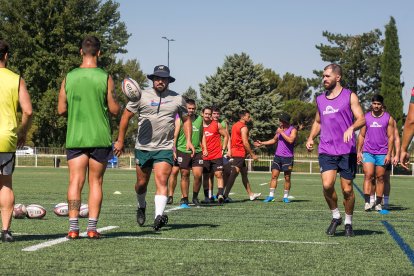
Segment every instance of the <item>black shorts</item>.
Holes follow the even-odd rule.
[[[221,158],[217,158],[219,159],[207,160],[203,160],[203,173],[208,173],[212,172],[221,171],[223,170],[223,159]]]
[[[357,163],[357,158],[356,154],[348,154],[337,156],[333,156],[324,154],[320,154],[318,158],[319,160],[320,172],[322,173],[329,170],[335,170],[340,173],[341,177],[348,180],[352,180],[355,178]]]
[[[2,153],[4,152],[0,153],[0,175],[12,175],[14,171],[15,165],[15,154],[14,152],[8,153]]]
[[[177,162],[181,170],[182,169],[190,169],[193,167],[203,167],[203,164],[202,153],[195,153],[193,157],[191,157],[191,153],[185,153],[177,150]]]
[[[94,148],[75,148],[67,149],[67,159],[68,161],[77,157],[83,154],[87,155],[88,157],[93,159],[101,163],[105,163],[109,160],[113,158],[113,154],[112,147],[98,147]]]
[[[271,170],[276,170],[286,172],[292,171],[294,162],[294,158],[292,157],[284,157],[278,156],[276,155],[272,163]]]
[[[234,157],[230,159],[230,162],[229,162],[232,167],[237,167],[241,169],[242,168],[246,167],[245,158],[241,157]]]
[[[385,170],[387,171],[391,171],[392,169],[392,163],[391,162],[386,165],[385,166]]]

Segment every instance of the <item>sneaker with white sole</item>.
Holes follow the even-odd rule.
[[[250,201],[254,201],[255,200],[261,196],[261,193],[253,193],[253,194],[249,196],[250,200]]]
[[[367,201],[364,206],[364,210],[368,212],[369,211],[371,211],[373,207],[374,206],[369,203]]]
[[[283,202],[286,203],[290,203],[291,201],[287,198],[283,198]]]
[[[381,204],[376,204],[375,207],[375,211],[382,211],[382,207]]]
[[[274,202],[275,201],[274,197],[269,196],[262,202],[266,202],[266,203],[270,202]]]

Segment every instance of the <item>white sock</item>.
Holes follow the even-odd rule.
[[[389,205],[389,196],[385,196],[383,197],[384,203],[384,205]]]
[[[333,218],[335,219],[339,219],[341,216],[338,208],[337,208],[333,210],[331,210]]]
[[[275,189],[276,188],[270,188],[269,197],[274,197]]]
[[[145,201],[146,196],[146,192],[142,194],[138,194],[137,192],[136,196],[137,195],[138,208],[146,208],[146,199]]]
[[[375,195],[370,195],[370,204],[376,203],[375,202]]]
[[[352,215],[345,214],[345,225],[348,224],[352,225]]]
[[[212,190],[209,190],[208,192],[209,198],[212,198],[213,194],[212,196]]]
[[[289,194],[289,190],[284,190],[284,198],[288,198]]]
[[[155,195],[154,202],[155,200],[155,218],[159,215],[163,215],[167,202],[167,196],[161,195]]]

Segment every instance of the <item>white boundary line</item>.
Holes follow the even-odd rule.
[[[30,252],[39,250],[40,249],[48,247],[65,242],[70,241],[70,240],[65,237],[60,238],[56,239],[55,239],[32,246],[28,247],[22,249],[22,251]],[[118,226],[109,226],[105,227],[97,229],[98,232],[103,232],[111,230],[120,227]],[[83,232],[79,235],[82,237],[86,237],[87,233],[88,232]]]
[[[190,241],[213,242],[222,242],[245,243],[276,243],[299,244],[304,244],[327,245],[339,245],[339,243],[329,242],[322,242],[300,241],[278,240],[264,240],[260,239],[260,240],[249,240],[227,239],[217,239],[199,238],[195,239],[189,238],[179,238],[157,237],[149,237],[141,236],[143,237],[133,236],[122,236],[118,238],[131,239],[139,239],[158,240],[181,241]]]

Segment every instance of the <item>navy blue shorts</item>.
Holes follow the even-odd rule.
[[[357,163],[357,154],[348,154],[337,156],[333,156],[324,154],[320,154],[318,158],[319,162],[320,170],[321,173],[331,170],[335,170],[339,173],[341,177],[348,180],[352,180],[355,178]]]
[[[113,152],[112,147],[97,147],[95,148],[75,148],[67,149],[67,159],[68,161],[81,155],[84,154],[93,159],[101,163],[105,163],[109,161],[109,160],[113,158]]]
[[[276,170],[286,172],[292,171],[294,162],[294,158],[292,157],[284,157],[278,156],[276,155],[272,163],[271,170]]]

